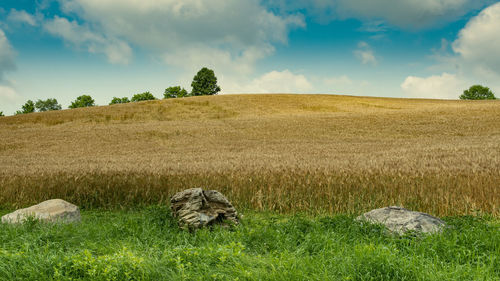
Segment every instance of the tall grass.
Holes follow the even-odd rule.
[[[84,207],[116,208],[163,203],[176,191],[197,186],[220,190],[238,207],[285,212],[336,213],[359,213],[374,208],[390,205],[399,205],[440,216],[485,213],[500,216],[500,101],[485,102],[414,100],[312,95],[236,95],[232,96],[197,97],[30,114],[0,118],[0,206],[11,208],[24,206],[55,197],[62,198]]]
[[[499,225],[489,218],[474,217],[444,218],[450,227],[445,229],[440,235],[395,237],[386,235],[381,226],[363,224],[354,220],[352,216],[322,216],[311,218],[300,215],[280,215],[264,213],[248,213],[241,225],[229,230],[216,227],[191,233],[180,230],[168,212],[168,208],[164,206],[124,212],[88,211],[82,212],[82,222],[78,224],[60,225],[43,224],[32,221],[14,226],[0,223],[0,280],[220,280],[457,280],[500,280],[500,236]]]
[[[325,171],[307,171],[283,170],[264,173],[246,173],[194,174],[190,175],[161,173],[156,174],[144,173],[109,172],[105,173],[93,172],[76,175],[62,172],[53,174],[14,176],[2,179],[1,184],[3,188],[0,198],[4,208],[16,208],[54,198],[62,198],[85,208],[132,208],[143,205],[158,204],[167,204],[170,197],[176,192],[184,189],[198,186],[221,191],[239,208],[259,210],[270,210],[284,213],[307,212],[312,214],[329,213],[342,213],[355,214],[383,206],[401,205],[411,209],[421,210],[440,216],[475,214],[485,213],[498,215],[499,202],[498,175],[479,174],[473,175],[427,175],[423,176],[379,173],[360,174]]]

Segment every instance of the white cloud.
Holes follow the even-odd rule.
[[[107,57],[109,62],[115,64],[128,64],[132,57],[132,50],[130,46],[126,43],[120,40],[109,40],[105,45],[104,49],[102,51],[99,49],[95,52],[104,52]],[[93,53],[93,48],[89,50]]]
[[[377,64],[377,60],[375,56],[374,52],[369,45],[365,42],[359,42],[358,45],[358,49],[353,52],[356,57],[364,64],[368,64],[375,65]]]
[[[306,26],[303,19],[300,15],[279,16],[269,11],[256,0],[233,1],[221,0],[204,1],[198,0],[145,0],[141,1],[133,0],[60,0],[63,12],[70,14],[76,14],[85,22],[85,26],[66,20],[64,26],[72,25],[71,32],[52,32],[71,42],[81,43],[77,37],[90,38],[86,41],[87,45],[112,45],[119,55],[127,48],[116,48],[126,44],[143,48],[151,51],[168,64],[191,71],[204,65],[219,69],[247,73],[252,70],[255,62],[273,52],[275,43],[287,44],[289,28]],[[109,48],[89,48],[98,52]],[[103,41],[120,42],[111,44],[102,43]],[[61,18],[54,18],[62,26]],[[112,62],[115,56],[107,54]]]
[[[475,5],[474,2],[482,2],[475,0],[401,0],[397,1],[389,0],[374,0],[370,1],[358,0],[339,0],[337,8],[337,13],[342,16],[347,17],[356,17],[366,19],[381,18],[394,25],[413,28],[432,24],[439,20],[447,20],[454,19],[465,13],[469,9]],[[322,0],[316,0],[322,2]]]
[[[161,48],[193,42],[205,41],[209,43],[227,43],[244,46],[271,41],[286,42],[289,27],[295,25],[303,26],[305,22],[299,17],[295,16],[281,17],[269,12],[256,1],[252,0],[237,1],[215,0],[211,1],[189,0],[180,1],[174,0],[110,0],[106,1],[96,0],[69,0],[61,2],[65,11],[78,13],[82,18],[90,22],[99,24],[107,35],[121,36],[136,44]]]
[[[338,19],[355,18],[368,21],[377,20],[384,20],[390,24],[406,28],[412,29],[432,26],[437,23],[452,21],[473,10],[481,8],[496,1],[494,0],[393,0],[338,0],[334,1],[328,0],[270,0],[271,5],[279,8],[284,12],[305,9],[309,14],[314,16],[321,22],[327,22],[331,20]]]
[[[500,2],[485,9],[477,16],[471,19],[464,28],[460,31],[457,39],[453,42],[452,46],[453,50],[458,56],[456,63],[462,67],[461,71],[465,72],[471,69],[479,76],[500,77]]]
[[[459,95],[467,88],[467,82],[461,79],[454,74],[444,73],[442,75],[423,78],[414,76],[408,76],[401,85],[401,87],[408,97],[421,98],[455,99],[458,99]]]
[[[226,88],[225,93],[311,93],[314,88],[307,78],[301,74],[295,74],[287,69],[283,71],[272,71],[261,76],[243,85],[231,83],[226,84]]]
[[[219,72],[226,73],[226,75],[249,75],[254,71],[253,67],[256,61],[265,57],[272,53],[275,48],[271,45],[247,48],[241,53],[237,53],[222,49],[208,46],[201,44],[194,44],[185,48],[175,49],[163,55],[164,61],[168,64],[185,70],[190,73],[199,70],[200,67],[203,66],[215,69]]]
[[[435,70],[446,71],[441,75],[437,75],[424,78],[412,76],[407,77],[401,86],[408,96],[419,97],[457,99],[462,92],[474,84],[480,84],[489,87],[495,92],[500,92],[500,39],[498,35],[500,24],[500,3],[496,3],[486,8],[468,22],[466,25],[459,33],[456,40],[451,45],[452,49],[454,53],[450,55],[447,51],[449,44],[447,40],[441,39],[441,48],[433,51],[439,63],[431,68]],[[453,75],[447,72],[455,72]]]
[[[16,102],[20,100],[20,97],[12,87],[4,86],[0,85],[0,104],[6,104]]]
[[[81,25],[74,21],[68,21],[67,19],[56,16],[56,17],[44,23],[44,29],[54,35],[62,37],[67,42],[81,48],[81,47],[85,48],[92,53],[102,53],[106,55],[110,63],[128,64],[132,56],[132,50],[128,44],[116,38],[108,38],[98,33],[93,31],[86,25]]]
[[[14,59],[16,54],[4,32],[1,28],[0,30],[0,104],[2,107],[0,110],[5,112],[5,106],[10,107],[15,103],[20,101],[20,97],[13,87],[11,85],[12,83],[8,80],[4,78],[4,73],[15,70],[16,66]]]
[[[361,79],[355,79],[345,75],[327,77],[321,76],[309,76],[295,73],[287,69],[280,71],[275,70],[264,74],[254,79],[236,82],[233,78],[227,81],[222,77],[220,84],[224,93],[295,93],[299,94],[303,93],[308,94],[314,93],[337,94],[360,95],[377,95],[377,90],[374,84]],[[388,89],[384,86],[384,93],[387,94]]]
[[[15,9],[11,9],[7,17],[7,21],[11,22],[27,24],[31,26],[36,26],[37,24],[37,19],[32,15],[23,10],[19,11]]]
[[[16,69],[16,66],[14,61],[15,53],[6,36],[2,29],[0,29],[0,82],[2,82],[4,74],[4,72],[11,71]]]

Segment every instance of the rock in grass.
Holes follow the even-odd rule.
[[[26,208],[17,210],[9,214],[2,216],[1,221],[4,223],[21,223],[29,217],[45,222],[59,222],[64,223],[77,222],[81,220],[79,209],[78,207],[72,204],[61,199],[52,199],[40,203],[36,205]]]
[[[172,196],[171,201],[171,207],[173,215],[178,218],[181,226],[186,226],[191,229],[195,229],[214,224],[221,224],[227,226],[227,222],[238,224],[239,222],[236,210],[223,194],[214,190],[203,190],[200,188],[192,188],[179,192]]]
[[[379,223],[383,225],[392,232],[403,234],[409,231],[413,231],[421,233],[435,233],[440,231],[445,226],[445,222],[438,218],[432,216],[428,214],[414,211],[411,211],[401,207],[393,206],[372,210],[358,217],[357,220],[362,220],[374,223]]]

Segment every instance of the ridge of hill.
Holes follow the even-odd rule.
[[[152,120],[165,121],[202,118],[209,119],[217,119],[254,116],[255,115],[264,116],[288,114],[297,115],[320,113],[336,114],[349,113],[381,113],[396,112],[401,110],[417,112],[443,110],[470,110],[497,107],[499,102],[485,101],[439,100],[349,96],[341,95],[330,95],[266,94],[242,94],[236,95],[201,96],[184,98],[159,100],[100,106],[52,111],[10,116],[0,119],[0,124],[40,123],[50,125],[79,121],[88,122],[127,121],[148,121]]]

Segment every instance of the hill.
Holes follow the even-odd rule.
[[[0,117],[0,204],[7,207],[22,206],[55,197],[63,198],[85,207],[123,207],[166,202],[171,194],[180,189],[198,186],[217,189],[226,194],[240,207],[288,212],[304,211],[309,212],[358,213],[372,208],[389,205],[401,205],[438,215],[456,215],[480,212],[498,215],[500,211],[500,101],[457,101],[401,99],[322,95],[222,95],[153,101]]]

